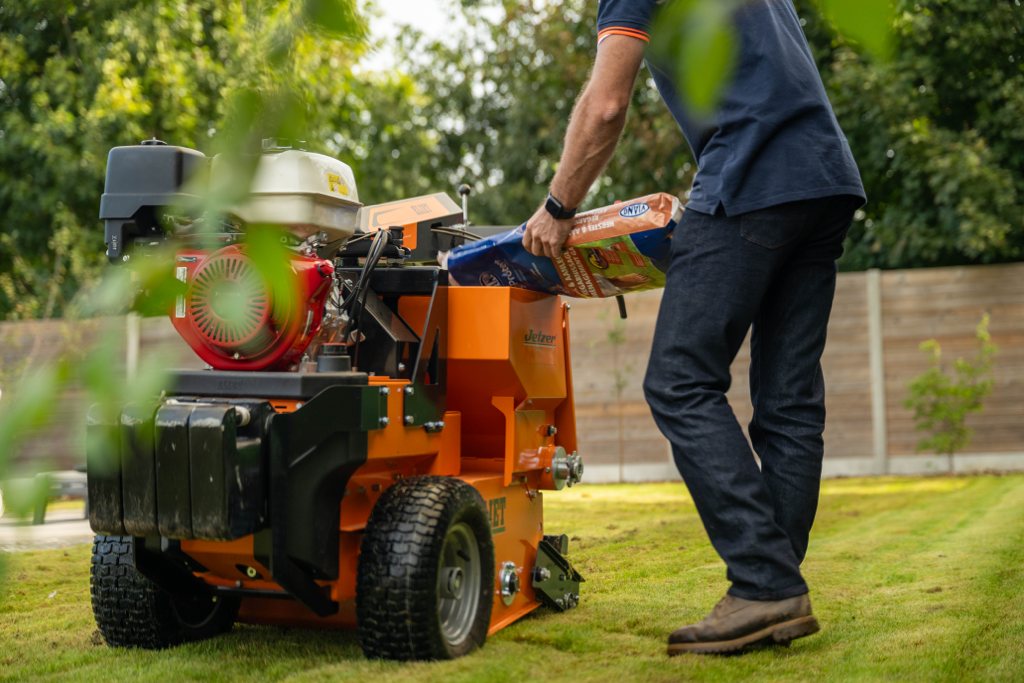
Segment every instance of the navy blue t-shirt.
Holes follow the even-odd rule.
[[[712,215],[721,207],[728,217],[788,202],[840,195],[866,196],[855,160],[837,122],[791,0],[755,0],[744,5],[733,15],[740,49],[734,80],[727,88],[712,120],[699,120],[689,114],[666,69],[648,61],[648,67],[663,98],[694,152],[698,167],[687,208]],[[660,0],[600,0],[598,19],[599,41],[612,34],[628,35],[650,42],[649,30]]]

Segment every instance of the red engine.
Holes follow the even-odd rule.
[[[331,290],[333,267],[330,261],[296,254],[289,257],[290,286],[271,287],[247,253],[245,245],[230,245],[212,253],[196,250],[178,252],[176,263],[176,277],[188,285],[187,294],[179,296],[170,315],[176,330],[205,362],[219,370],[293,370],[322,324],[325,301]]]

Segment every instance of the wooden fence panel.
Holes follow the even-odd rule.
[[[927,368],[927,359],[917,348],[925,339],[936,338],[942,345],[944,363],[976,353],[974,329],[984,313],[990,313],[992,338],[1000,347],[995,366],[995,390],[982,415],[972,416],[967,424],[977,431],[966,454],[1019,454],[1024,459],[1024,264],[886,272],[881,275],[881,311],[888,454],[903,462],[895,471],[918,471],[927,454],[915,456],[915,447],[922,434],[915,432],[911,413],[903,407],[908,382]],[[642,388],[662,293],[657,291],[627,296],[629,320],[621,324],[614,300],[571,300],[572,348],[580,449],[588,466],[613,473],[641,469],[653,476],[673,476],[669,449],[651,417]],[[874,455],[869,327],[868,278],[865,273],[840,274],[822,365],[826,383],[827,426],[825,432],[826,470],[834,474],[872,473]],[[11,384],[29,357],[35,365],[88,346],[99,328],[96,321],[73,324],[58,321],[0,323],[0,389]],[[56,405],[52,427],[31,437],[21,448],[20,458],[42,460],[66,468],[83,461],[84,413],[88,399],[78,387],[72,387]],[[203,364],[176,335],[169,321],[155,318],[142,324],[141,357],[158,359],[168,367],[200,368]],[[748,382],[750,352],[748,339],[733,362],[729,402],[744,430],[752,415]],[[112,373],[125,373],[121,353]],[[123,330],[125,321],[104,321]]]
[[[967,423],[976,432],[965,453],[1018,453],[1024,450],[1024,264],[992,266],[924,269],[882,273],[882,296],[886,375],[886,394],[889,452],[891,456],[913,456],[922,434],[914,430],[913,416],[903,405],[909,381],[927,369],[927,357],[918,348],[922,341],[934,338],[941,344],[943,364],[948,368],[958,357],[971,358],[977,353],[975,329],[985,312],[991,315],[990,333],[1000,349],[995,361],[995,389],[982,414],[970,416]]]

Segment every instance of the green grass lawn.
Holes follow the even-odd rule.
[[[547,529],[574,536],[570,555],[587,579],[580,608],[562,615],[542,609],[492,637],[481,651],[459,661],[405,665],[365,661],[353,634],[237,625],[231,635],[162,652],[113,650],[105,647],[94,625],[89,602],[88,547],[7,556],[6,578],[0,589],[0,680],[106,681],[117,680],[186,681],[540,681],[785,681],[862,680],[951,681],[1024,680],[1024,475],[912,479],[859,479],[826,481],[805,570],[822,631],[787,648],[773,647],[738,657],[688,655],[669,660],[664,653],[667,634],[676,627],[701,618],[727,589],[723,564],[710,547],[684,485],[676,484],[583,487],[547,496]]]

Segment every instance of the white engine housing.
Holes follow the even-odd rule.
[[[358,224],[357,217],[361,205],[353,173],[349,165],[328,156],[297,150],[286,150],[261,155],[252,183],[249,199],[233,207],[229,210],[247,223],[273,224],[285,226],[298,237],[305,238],[319,231],[326,232],[329,242],[353,236]],[[220,155],[214,158],[211,173],[215,177],[224,162]]]

